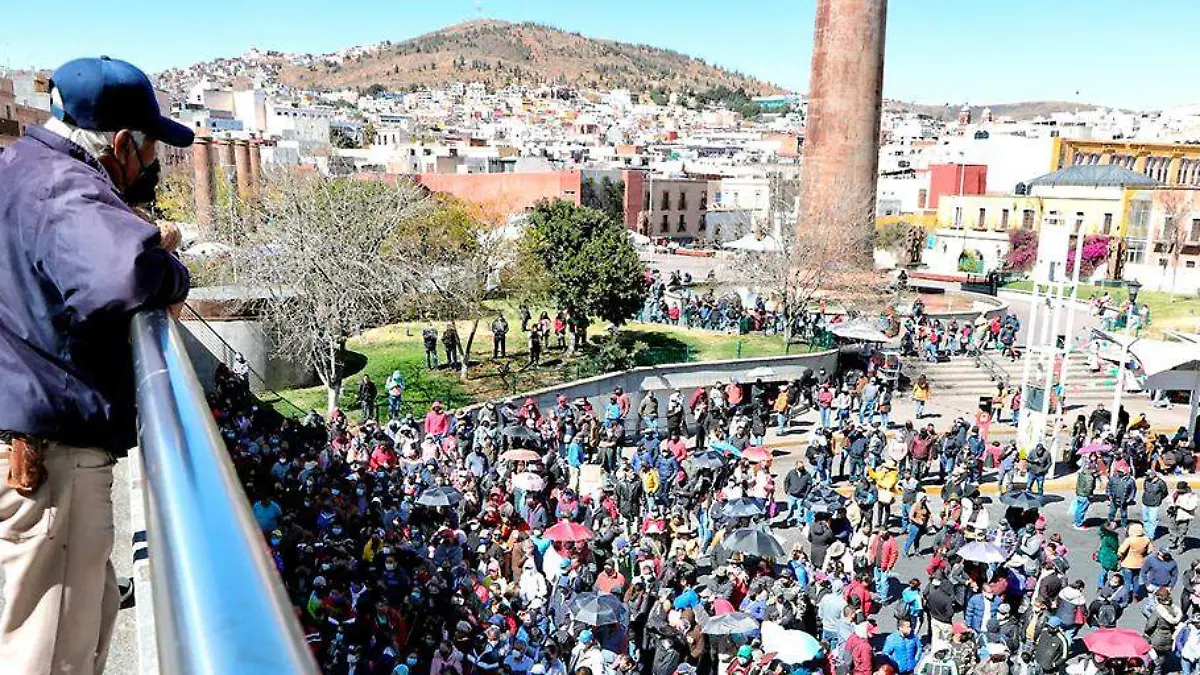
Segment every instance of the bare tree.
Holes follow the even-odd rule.
[[[771,231],[757,233],[761,237],[768,235],[777,243],[777,250],[742,253],[736,261],[736,271],[751,284],[772,297],[782,315],[785,341],[792,341],[795,319],[820,298],[832,297],[850,311],[864,294],[871,294],[880,276],[860,262],[870,258],[874,220],[867,220],[874,195],[854,194],[846,189],[833,207],[821,212],[805,213],[800,206],[799,179],[772,173],[769,178],[770,202],[767,226]]]
[[[414,300],[424,316],[445,318],[455,325],[459,319],[470,323],[470,328],[462,348],[460,378],[468,377],[470,355],[481,321],[489,314],[484,303],[500,294],[509,267],[515,257],[515,247],[501,219],[477,206],[443,195],[437,199],[437,208],[419,221],[419,225],[410,232],[411,239],[404,248],[418,253],[423,260],[422,265],[429,270],[424,291]]]
[[[431,202],[417,186],[405,180],[390,182],[330,178],[314,172],[272,172],[264,189],[259,211],[243,211],[238,262],[239,282],[269,292],[264,310],[265,324],[276,337],[279,351],[310,364],[326,388],[329,411],[335,408],[342,384],[342,354],[347,338],[398,318],[413,298],[428,289],[433,268],[428,257],[413,248],[415,226],[431,207]]]
[[[1163,253],[1167,254],[1171,277],[1169,290],[1171,302],[1175,301],[1175,290],[1177,273],[1182,249],[1188,237],[1188,222],[1194,210],[1194,196],[1191,190],[1170,189],[1158,192],[1158,203],[1163,215],[1162,227],[1158,239]]]

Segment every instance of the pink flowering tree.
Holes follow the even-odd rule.
[[[1080,270],[1081,278],[1089,277],[1095,269],[1106,262],[1109,256],[1111,241],[1111,237],[1104,235],[1085,235],[1081,254],[1082,262]],[[1075,248],[1072,246],[1068,254],[1068,262],[1067,267],[1068,273],[1073,273],[1075,262]]]
[[[1029,271],[1034,265],[1037,257],[1038,241],[1036,232],[1029,229],[1014,229],[1009,231],[1009,237],[1010,249],[1005,258],[1005,269],[1015,271]]]

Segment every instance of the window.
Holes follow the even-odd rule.
[[[699,200],[699,210],[703,211],[707,210],[708,196],[706,192],[701,194]]]
[[[1034,226],[1034,222],[1035,214],[1033,210],[1029,209],[1024,209],[1022,215],[1022,227],[1026,229],[1032,229]]]
[[[1143,264],[1146,259],[1146,240],[1127,240],[1127,262],[1133,264]]]
[[[1136,200],[1129,203],[1129,221],[1127,226],[1125,236],[1130,238],[1143,239],[1147,237],[1148,233],[1150,209],[1151,204],[1149,200]]]
[[[678,219],[677,231],[680,233],[686,233],[687,231],[685,216],[684,214],[679,214]]]
[[[1048,212],[1045,220],[1045,224],[1053,226],[1060,224],[1060,219],[1058,210],[1052,210]]]
[[[678,205],[678,210],[687,210],[687,194],[685,191],[681,190],[679,194]]]
[[[1175,217],[1171,215],[1166,215],[1163,219],[1162,229],[1159,236],[1159,241],[1170,242],[1175,239]]]
[[[1105,213],[1103,217],[1103,221],[1102,232],[1105,235],[1110,235],[1112,229],[1113,213]]]
[[[953,228],[957,229],[962,227],[963,212],[961,207],[955,207],[954,215]]]
[[[661,196],[660,209],[665,211],[666,210],[670,210],[670,194],[668,190],[662,190]]]
[[[706,232],[707,228],[706,215],[707,214],[701,213],[699,217],[698,228],[698,232]]]
[[[1000,229],[1005,230],[1009,227],[1009,209],[1005,208],[1006,209],[1002,209],[1000,227]]]
[[[981,207],[978,211],[978,216],[976,226],[977,229],[984,229],[986,220],[986,209]]]
[[[1194,260],[1187,260],[1189,261],[1185,261],[1185,268],[1188,269],[1195,269],[1196,267],[1196,261]]]
[[[1200,218],[1192,219],[1188,240],[1192,242],[1200,242]]]
[[[666,234],[669,232],[669,220],[667,215],[663,214],[661,217],[661,221],[660,228],[661,233]]]
[[[1076,230],[1082,233],[1082,229],[1084,221],[1084,212],[1076,212],[1075,217],[1075,221],[1074,225]]]

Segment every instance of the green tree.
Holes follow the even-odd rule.
[[[621,224],[602,211],[560,200],[542,200],[530,212],[522,248],[526,281],[545,290],[547,294],[579,321],[577,339],[581,343],[586,340],[587,318],[597,316],[617,326],[634,316],[644,303],[648,290],[644,280],[644,269],[629,239],[628,232]]]

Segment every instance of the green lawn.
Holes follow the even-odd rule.
[[[1151,325],[1143,332],[1152,337],[1161,337],[1166,330],[1178,330],[1186,332],[1195,332],[1200,324],[1200,295],[1177,293],[1173,295],[1165,292],[1143,290],[1138,293],[1138,304],[1144,303],[1150,306]],[[1125,287],[1105,287],[1094,285],[1081,285],[1078,290],[1079,299],[1085,301],[1107,291],[1119,307],[1126,302],[1127,294]],[[1003,288],[1009,290],[1032,291],[1032,281],[1022,280],[1006,284]]]
[[[339,405],[347,411],[356,410],[354,403],[358,380],[364,372],[369,375],[383,393],[384,383],[393,370],[399,369],[405,376],[407,386],[406,399],[413,414],[423,414],[432,400],[441,400],[452,407],[554,385],[593,374],[581,360],[556,349],[547,350],[539,366],[527,367],[526,334],[521,332],[516,305],[504,302],[493,307],[505,314],[510,326],[507,345],[509,358],[493,362],[491,354],[490,318],[481,322],[472,346],[470,377],[464,382],[446,368],[430,371],[425,366],[421,334],[423,323],[403,323],[372,330],[349,341],[346,348],[367,358],[365,368],[347,380]],[[629,324],[620,331],[621,341],[629,346],[638,341],[650,348],[645,358],[652,363],[673,363],[770,356],[808,351],[805,345],[793,345],[786,351],[782,338],[757,334],[740,336],[652,324]],[[284,398],[302,409],[325,409],[325,392],[323,386],[282,391]],[[607,332],[608,324],[600,323],[592,326],[589,335],[593,340]],[[470,322],[459,321],[455,326],[465,344],[470,330]],[[296,410],[282,400],[275,406],[282,412],[294,414]],[[441,331],[446,324],[440,323],[435,325]],[[439,343],[439,357],[445,356]]]

